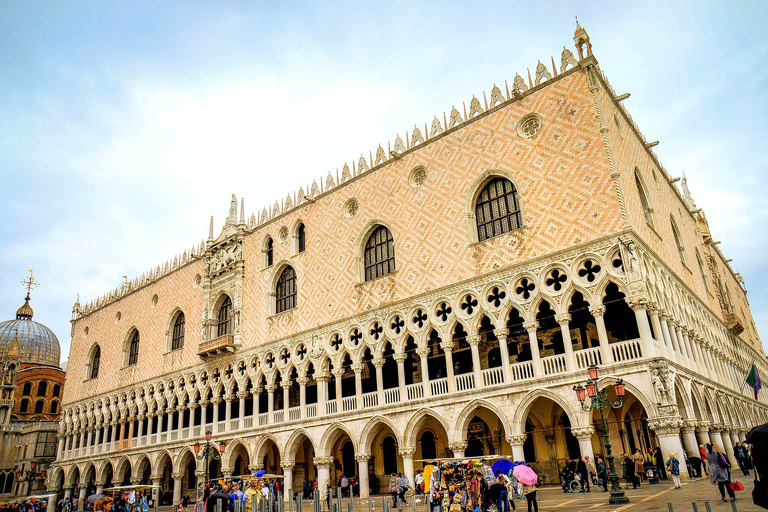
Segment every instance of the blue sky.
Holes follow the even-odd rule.
[[[715,239],[745,280],[759,332],[768,337],[768,274],[762,254],[768,238],[767,159],[764,147],[768,134],[768,40],[763,36],[768,4],[757,1],[726,5],[714,2],[474,2],[226,2],[35,2],[5,1],[0,8],[0,318],[12,318],[25,296],[20,282],[32,267],[40,285],[33,294],[34,318],[52,328],[62,342],[62,361],[69,350],[71,307],[78,292],[84,302],[161,263],[206,238],[210,214],[221,226],[233,192],[244,199],[249,215],[372,150],[485,91],[560,55],[564,45],[573,50],[574,15],[589,32],[597,59],[617,92],[633,94],[624,103],[648,139],[662,142],[654,149],[672,176],[686,175],[696,204],[705,210]]]

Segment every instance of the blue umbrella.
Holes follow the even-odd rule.
[[[492,469],[495,475],[495,471],[501,471],[501,473],[507,475],[513,466],[509,460],[505,459],[501,459],[496,462],[492,465]]]

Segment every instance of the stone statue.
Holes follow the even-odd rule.
[[[230,206],[229,213],[229,217],[235,219],[236,219],[237,215],[237,200],[235,194],[232,194],[231,204]]]

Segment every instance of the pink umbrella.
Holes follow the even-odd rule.
[[[531,467],[520,464],[513,467],[513,474],[517,479],[520,482],[526,485],[535,485],[538,478],[536,474]]]

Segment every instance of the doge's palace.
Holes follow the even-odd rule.
[[[555,482],[565,460],[605,452],[600,415],[582,410],[572,387],[587,380],[587,368],[599,364],[601,388],[623,379],[627,392],[621,407],[608,412],[607,424],[615,455],[660,446],[663,452],[694,453],[698,444],[712,441],[727,451],[767,415],[765,394],[756,399],[743,381],[752,365],[768,376],[768,364],[748,305],[744,281],[733,271],[686,186],[665,169],[623,105],[600,68],[585,29],[577,27],[574,50],[564,49],[558,62],[542,59],[532,73],[520,74],[349,163],[250,216],[234,194],[223,226],[212,219],[208,237],[178,256],[90,302],[73,306],[72,340],[55,465],[46,482],[50,490],[80,496],[122,483],[155,483],[177,503],[182,494],[192,494],[205,473],[191,446],[208,432],[227,449],[210,467],[211,476],[241,475],[260,469],[284,475],[289,488],[300,489],[305,479],[325,481],[358,474],[362,496],[385,491],[390,472],[403,471],[411,481],[423,458],[504,455],[529,462],[547,482]]]

